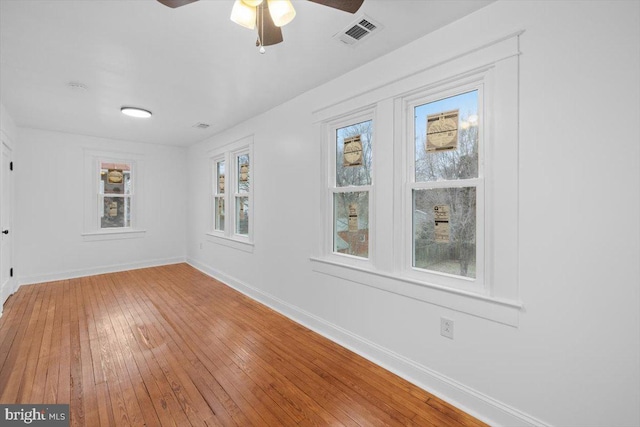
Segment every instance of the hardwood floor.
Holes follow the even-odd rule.
[[[232,426],[344,425],[349,426],[413,425],[422,426],[480,426],[484,424],[404,380],[224,285],[185,264],[179,264],[21,287],[6,303],[0,323],[0,403],[69,403],[71,426]]]

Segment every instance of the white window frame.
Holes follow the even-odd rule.
[[[353,114],[337,117],[324,124],[323,129],[325,140],[322,146],[323,153],[322,157],[328,159],[323,164],[329,166],[325,170],[325,174],[323,178],[323,188],[325,212],[322,230],[322,234],[324,238],[323,252],[328,254],[328,258],[332,259],[339,263],[370,268],[373,264],[375,259],[375,238],[372,232],[375,228],[375,214],[373,210],[375,199],[376,149],[376,129],[375,110],[367,109]],[[339,129],[367,121],[372,121],[372,156],[373,160],[370,185],[338,187],[336,181],[336,142],[336,136]],[[368,192],[369,205],[368,214],[369,233],[368,240],[368,258],[347,254],[339,253],[334,251],[334,194],[345,192]]]
[[[518,83],[519,32],[451,57],[410,75],[313,112],[321,140],[321,209],[319,213],[321,227],[311,259],[314,271],[516,327],[523,305],[519,298],[518,281]],[[479,89],[479,113],[480,127],[478,178],[471,181],[477,189],[476,280],[413,268],[412,189],[417,188],[464,186],[465,181],[440,183],[415,183],[413,177],[414,147],[413,106],[474,90]],[[325,219],[333,216],[327,194],[328,172],[333,163],[328,148],[327,137],[334,122],[366,110],[375,111],[375,149],[374,164],[375,200],[371,202],[370,213],[375,212],[376,227],[370,227],[370,239],[376,241],[370,263],[350,263],[332,253],[329,239],[333,230]]]
[[[105,151],[85,150],[84,157],[85,172],[84,221],[82,236],[84,241],[123,239],[143,237],[146,231],[142,226],[142,210],[144,193],[143,188],[143,155],[132,153]],[[130,227],[101,228],[102,198],[106,196],[100,192],[100,172],[102,163],[112,163],[129,164],[131,169],[131,194]]]
[[[227,227],[227,212],[228,208],[226,195],[228,191],[227,183],[228,165],[226,155],[219,155],[221,156],[211,158],[212,164],[212,194],[211,194],[213,206],[212,205],[213,213],[212,233],[220,233],[224,235]],[[219,207],[218,206],[218,199],[222,199],[224,206],[224,228],[221,230],[216,228],[216,219]],[[224,163],[225,173],[224,171],[225,181],[224,192],[220,194],[219,189],[218,164],[220,163]]]
[[[484,177],[485,161],[484,151],[485,145],[485,135],[489,131],[485,129],[484,112],[484,80],[482,76],[473,76],[469,82],[453,82],[445,88],[438,87],[402,98],[402,109],[403,121],[406,125],[405,132],[400,143],[404,146],[399,149],[405,152],[406,160],[401,166],[402,172],[405,176],[403,189],[404,199],[401,207],[403,222],[404,251],[402,256],[403,276],[427,283],[433,283],[443,286],[484,294],[488,291],[485,278],[485,181]],[[471,278],[413,267],[413,190],[448,188],[461,188],[472,187],[476,189],[476,278]],[[478,91],[478,178],[416,182],[415,177],[415,122],[414,112],[415,107],[476,90]]]
[[[209,152],[210,156],[210,202],[209,229],[206,233],[207,240],[213,243],[249,252],[253,252],[254,243],[253,239],[254,219],[254,199],[253,195],[255,182],[255,160],[253,150],[253,136],[249,136]],[[225,191],[223,197],[225,205],[225,221],[224,230],[215,230],[215,214],[217,207],[215,203],[217,190],[217,164],[220,160],[225,162]],[[248,231],[246,235],[237,233],[236,212],[236,200],[240,197],[247,197],[249,209],[248,216]],[[249,191],[245,193],[238,193],[238,157],[242,155],[249,155]]]

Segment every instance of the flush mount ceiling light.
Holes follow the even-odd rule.
[[[292,21],[296,14],[290,0],[235,0],[232,10],[230,20],[244,27],[252,30],[257,27],[258,37],[256,44],[261,53],[265,52],[264,47],[280,43],[283,39],[281,27]],[[341,10],[354,14],[360,7],[365,0],[308,0],[315,3]],[[156,0],[173,9],[199,0]]]
[[[137,118],[148,118],[152,116],[151,112],[147,110],[135,107],[126,107],[126,106],[121,108],[121,112],[126,115]]]

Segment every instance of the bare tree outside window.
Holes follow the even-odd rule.
[[[214,208],[214,230],[220,231],[224,231],[225,227],[225,197],[226,185],[225,164],[225,160],[215,162],[215,174],[213,186],[214,194],[213,198]]]
[[[130,163],[122,163],[100,162],[100,168],[99,193],[102,200],[102,210],[100,213],[100,228],[104,229],[109,228],[126,228],[131,226],[132,190],[131,167]]]
[[[363,187],[371,186],[372,182],[372,121],[371,120],[336,129],[336,187],[342,189],[333,193],[334,217],[334,237],[333,248],[334,252],[366,258],[369,256],[369,190],[363,191]],[[349,140],[354,137],[358,142],[355,146],[359,149],[354,153],[353,148],[345,155],[345,140]],[[347,191],[346,187],[355,187]]]
[[[366,121],[336,130],[336,186],[340,187],[362,185],[371,185],[372,181],[372,121]],[[362,144],[362,157],[360,166],[344,166],[344,139],[360,135]]]
[[[455,181],[475,179],[479,177],[478,152],[479,137],[478,120],[478,91],[472,91],[452,97],[421,105],[415,108],[415,183],[438,183],[438,188],[415,188],[412,192],[413,214],[413,266],[419,268],[467,277],[475,278],[476,248],[476,204],[477,192],[475,187],[454,185]],[[457,144],[455,149],[439,151],[426,151],[426,116],[456,109],[459,113],[459,121],[457,129]],[[441,235],[436,239],[434,206],[446,205],[449,210],[449,220],[446,238]],[[452,187],[443,186],[439,183],[452,181]]]
[[[251,167],[249,154],[241,154],[237,156],[237,163],[236,167],[237,175],[237,193],[235,197],[236,204],[235,209],[236,234],[243,235],[249,235],[249,197],[244,196],[250,192]]]
[[[456,187],[436,189],[414,190],[413,195],[414,266],[420,268],[468,277],[475,278],[476,240],[476,189],[472,187]],[[445,205],[449,207],[449,239],[444,242],[436,240],[434,209],[437,206]]]

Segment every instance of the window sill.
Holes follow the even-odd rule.
[[[81,234],[84,241],[94,241],[113,240],[124,239],[141,238],[145,236],[146,230],[140,229],[125,229],[123,230],[97,231],[93,232],[86,232]]]
[[[521,302],[494,297],[426,283],[411,278],[338,263],[327,259],[311,257],[313,271],[350,281],[440,306],[514,327],[518,326],[519,314],[523,307]]]
[[[249,253],[253,253],[254,249],[254,244],[246,240],[242,240],[235,238],[228,237],[221,234],[206,233],[207,239],[209,242],[228,247]]]

